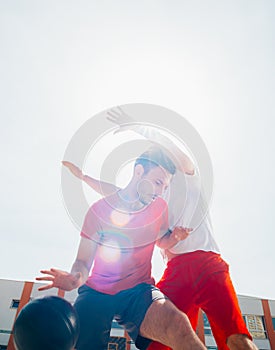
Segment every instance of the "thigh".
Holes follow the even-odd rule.
[[[183,257],[178,257],[180,258],[173,259],[172,263],[168,263],[167,267],[161,279],[157,284],[157,286],[174,304],[179,309],[187,315],[194,330],[196,329],[197,325],[199,308],[196,304],[195,300],[194,279],[194,275],[192,271],[192,266],[189,264],[184,262]]]
[[[101,293],[98,292],[86,286],[82,286],[79,290],[79,295],[74,305],[78,315],[80,323],[80,334],[76,348],[79,350],[86,350],[90,349],[105,350],[107,349],[114,312],[113,307],[113,296]]]
[[[171,301],[167,300],[158,300],[153,303],[148,310],[141,325],[140,330],[140,334],[143,336],[162,343],[167,345],[167,336],[166,332],[169,327],[174,321],[176,312],[176,308]]]
[[[145,338],[140,335],[140,327],[151,304],[155,301],[161,300],[165,300],[166,298],[160,290],[156,287],[148,284],[143,283],[125,291],[119,292],[119,297],[121,301],[117,310],[115,317],[119,324],[123,325],[123,326],[130,336],[134,341],[138,349],[147,349],[148,345],[150,344],[151,340]]]
[[[213,334],[218,345],[219,349],[228,349],[226,343],[229,336],[233,334],[245,334],[250,337],[250,336],[242,316],[236,293],[231,280],[228,269],[228,265],[224,262],[221,262],[221,265],[224,264],[224,271],[217,272],[209,275],[207,282],[201,292],[201,307],[205,312],[209,320]]]
[[[170,300],[166,299],[167,300],[158,300],[152,303],[147,312],[140,328],[140,334],[143,336],[159,342],[173,349],[205,349],[198,337],[196,335],[191,326],[187,316],[176,308],[175,306]]]

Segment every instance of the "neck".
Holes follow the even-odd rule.
[[[136,189],[138,187],[132,182],[130,182],[125,188],[120,190],[117,192],[119,199],[119,207],[128,212],[137,211],[141,209],[146,205],[142,203],[139,198],[139,195]]]

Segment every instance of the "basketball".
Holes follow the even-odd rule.
[[[79,324],[76,312],[71,304],[64,299],[56,296],[50,296],[39,299],[36,299],[30,302],[22,309],[17,318],[14,325],[13,336],[14,334],[14,343],[17,350],[72,350],[76,343],[79,333]]]

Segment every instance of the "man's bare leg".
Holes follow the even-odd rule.
[[[164,300],[158,300],[153,302],[147,312],[140,328],[140,335],[147,338],[157,341],[170,347],[174,350],[205,350],[206,348],[202,343],[192,328],[188,318],[184,313],[177,309],[171,301],[163,299]]]
[[[227,341],[227,345],[230,349],[231,350],[257,350],[257,348],[256,346],[246,335],[242,334],[234,334],[230,336],[229,336]]]

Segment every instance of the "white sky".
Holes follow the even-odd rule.
[[[150,103],[166,107],[184,116],[198,131],[207,145],[214,167],[214,195],[211,208],[216,238],[221,248],[223,257],[230,263],[232,277],[238,293],[275,299],[275,282],[274,275],[275,257],[274,220],[275,178],[274,155],[275,146],[274,129],[274,40],[275,6],[272,0],[188,1],[126,1],[50,1],[0,1],[0,55],[1,181],[1,206],[0,229],[1,235],[0,278],[33,280],[41,268],[58,267],[65,270],[70,268],[75,256],[79,238],[78,230],[72,224],[63,205],[60,187],[60,162],[71,138],[79,127],[93,115],[113,106],[129,103]],[[154,274],[160,278],[163,267],[160,259],[154,259]]]

